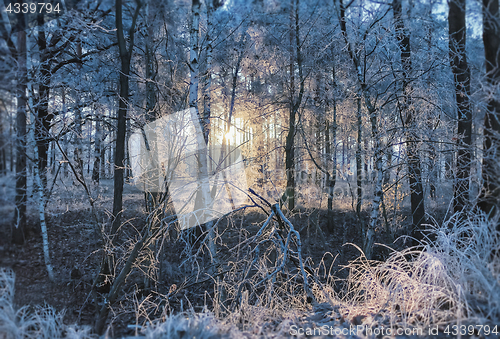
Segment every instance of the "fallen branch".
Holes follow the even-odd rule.
[[[249,239],[248,244],[257,243],[255,247],[248,253],[253,257],[239,283],[232,308],[237,307],[241,302],[242,295],[244,286],[250,284],[253,290],[252,295],[255,295],[257,287],[261,286],[268,282],[274,284],[278,273],[286,274],[285,270],[288,262],[293,263],[297,268],[302,278],[308,302],[312,301],[315,299],[309,284],[308,278],[308,274],[313,275],[313,271],[305,267],[302,257],[302,245],[299,232],[294,227],[292,223],[285,217],[278,204],[271,205],[267,200],[260,196],[250,188],[249,192],[257,197],[272,209],[268,217],[255,236]],[[276,250],[280,253],[273,259],[270,260],[276,264],[271,271],[257,281],[250,282],[252,269],[256,268],[259,258],[262,258],[263,253],[262,249],[268,242],[272,242],[271,246],[276,246]],[[272,226],[271,228],[273,218],[279,227]]]

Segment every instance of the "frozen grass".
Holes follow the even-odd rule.
[[[154,323],[146,328],[144,332],[145,337],[149,339],[176,339],[191,338],[210,339],[219,338],[223,331],[223,327],[215,317],[210,313],[189,313],[189,312],[170,316],[161,322]]]
[[[244,294],[239,305],[230,312],[221,312],[216,300],[213,306],[215,314],[208,312],[199,313],[185,312],[156,320],[138,331],[138,335],[148,338],[201,338],[240,337],[257,338],[265,336],[277,338],[290,337],[290,325],[309,326],[326,321],[331,325],[345,328],[349,326],[362,324],[373,328],[380,326],[396,328],[427,328],[432,326],[458,323],[465,324],[497,324],[500,317],[500,237],[494,223],[487,220],[483,215],[470,213],[465,219],[454,216],[440,226],[429,226],[429,230],[434,234],[436,240],[417,248],[394,251],[386,261],[368,261],[363,255],[348,264],[349,275],[345,282],[343,292],[337,295],[332,287],[333,276],[324,284],[314,279],[313,290],[320,307],[305,304],[299,281],[294,289],[285,283],[289,292],[273,293],[269,302],[269,291],[263,289],[263,295],[257,295],[253,302]],[[14,276],[12,270],[0,269],[0,338],[91,338],[88,330],[65,326],[62,321],[63,314],[55,312],[51,307],[25,308],[16,311],[12,305],[14,293]],[[228,292],[232,287],[227,285],[222,287]],[[277,290],[285,287],[275,284]],[[322,305],[328,306],[321,311]]]
[[[369,261],[362,255],[347,266],[350,271],[342,301],[348,305],[352,313],[378,316],[384,324],[393,326],[426,328],[432,325],[442,325],[458,322],[467,322],[475,324],[487,323],[500,318],[500,263],[498,251],[500,238],[493,222],[489,222],[482,214],[469,214],[467,219],[460,220],[456,214],[440,227],[430,226],[431,232],[435,234],[436,240],[425,245],[423,250],[412,248],[401,251],[394,251],[385,262]]]
[[[484,215],[468,214],[466,220],[460,220],[454,215],[442,228],[434,229],[437,236],[435,251],[442,256],[450,276],[465,297],[467,316],[482,319],[500,319],[500,235],[495,227],[495,223],[487,220]]]
[[[25,306],[16,311],[13,305],[14,289],[14,273],[11,269],[0,268],[0,339],[12,339],[45,338],[50,339],[69,338],[74,339],[93,338],[90,334],[90,329],[64,325],[62,320],[64,315],[63,313],[59,313],[49,306],[43,307],[33,307]]]
[[[161,321],[152,323],[141,331],[140,335],[144,336],[149,339],[180,339],[197,338],[204,339],[227,338],[261,338],[265,337],[278,338],[288,338],[291,325],[298,323],[301,313],[294,311],[282,312],[268,308],[246,305],[242,305],[244,306],[222,319],[218,318],[211,312],[198,313],[190,312],[184,312],[176,315],[172,315]]]

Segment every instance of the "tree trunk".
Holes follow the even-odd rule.
[[[75,116],[75,120],[74,141],[73,139],[74,147],[74,155],[75,167],[79,176],[83,179],[83,152],[82,148],[83,132],[82,125],[83,123],[80,99],[81,95],[75,91],[76,101],[76,109],[74,110]],[[81,58],[82,51],[81,42],[77,42],[76,51],[77,57]],[[81,69],[81,65],[76,66],[79,72]]]
[[[203,75],[203,103],[204,105],[203,114],[201,117],[202,128],[203,128],[205,142],[208,144],[208,138],[210,130],[211,106],[211,92],[212,60],[212,54],[213,50],[212,43],[212,36],[211,36],[213,28],[212,16],[213,8],[213,0],[206,1],[207,17],[207,28],[206,39],[207,43],[206,54],[206,69]]]
[[[54,275],[50,255],[48,235],[47,225],[45,216],[46,196],[40,169],[40,159],[35,136],[36,132],[36,128],[33,128],[33,132],[31,135],[30,145],[34,150],[34,159],[33,163],[34,177],[34,189],[38,195],[38,211],[42,237],[44,260],[50,281],[54,281]],[[34,104],[33,99],[32,80],[27,76],[27,87],[29,99],[29,106],[33,107]],[[27,59],[28,61],[32,60],[30,53],[31,49],[27,48]],[[33,121],[36,121],[36,113],[32,112]],[[36,126],[36,123],[32,124]]]
[[[5,175],[7,172],[6,151],[6,139],[4,133],[4,112],[6,117],[7,115],[8,111],[2,112],[4,111],[0,111],[0,175]]]
[[[192,10],[190,40],[191,45],[190,54],[190,70],[189,103],[191,118],[194,124],[198,121],[201,127],[202,134],[201,138],[197,136],[198,150],[198,182],[199,188],[196,197],[195,210],[201,209],[201,219],[206,219],[202,216],[208,212],[208,207],[212,205],[209,180],[207,152],[207,145],[209,133],[209,126],[200,114],[198,107],[199,68],[199,31],[200,9],[201,5],[199,0],[192,0]],[[205,225],[208,235],[209,248],[214,267],[217,261],[216,259],[215,236],[213,227],[214,225],[213,221],[209,221]]]
[[[416,114],[412,102],[412,89],[410,83],[410,75],[412,67],[411,58],[410,37],[408,31],[405,27],[402,17],[402,0],[393,0],[393,9],[396,33],[396,36],[401,54],[401,61],[403,69],[403,77],[402,81],[403,99],[400,109],[402,112],[401,116],[404,120],[402,123],[406,138],[406,145],[408,157],[408,168],[411,199],[412,227],[411,236],[417,241],[413,244],[417,246],[418,240],[423,240],[422,225],[425,215],[423,186],[422,182],[420,157],[419,157],[416,131],[417,127],[415,126]]]
[[[190,68],[189,101],[189,107],[194,110],[194,114],[192,114],[191,119],[196,124],[198,120],[203,128],[203,121],[199,113],[198,102],[199,74],[199,25],[201,4],[199,0],[192,0],[191,12],[190,35],[190,58],[189,62]],[[208,166],[206,152],[202,152],[205,148],[201,142],[198,142],[198,185],[203,181],[203,169],[206,168],[208,172]],[[204,198],[203,188],[200,186],[196,194],[195,201],[195,210],[199,210],[204,208],[206,202]],[[197,225],[193,231],[195,239],[191,239],[194,244],[198,238],[202,233],[201,225]]]
[[[106,148],[104,143],[105,139],[105,138],[103,135],[102,141],[101,145],[100,166],[100,176],[99,174],[100,179],[105,179],[106,177]],[[103,129],[103,134],[104,136],[104,131]],[[101,127],[104,128],[104,126]]]
[[[147,35],[145,40],[146,84],[146,123],[150,123],[158,119],[157,110],[157,99],[155,79],[157,72],[155,68],[156,60],[154,45],[155,35],[153,23],[155,12],[151,8],[151,2],[146,5],[145,12],[148,19],[147,26]],[[157,186],[160,184],[160,165],[158,162],[158,155],[159,147],[156,135],[153,133],[147,143],[150,148],[150,160],[146,169],[150,175],[148,178],[150,184],[149,188],[145,187],[145,191],[146,209],[150,216],[163,214],[160,208],[162,195]],[[144,284],[146,292],[151,289],[152,282],[158,280],[156,264],[147,259],[142,263],[144,272],[148,272],[144,278]],[[149,218],[152,231],[156,231],[161,226],[159,222],[161,217]],[[146,247],[150,253],[154,253],[157,242],[153,239]],[[168,199],[168,183],[164,183],[166,199]],[[160,261],[159,266],[163,264]]]
[[[18,32],[17,47],[18,76],[17,87],[17,106],[16,127],[17,131],[16,140],[16,181],[15,210],[14,218],[12,226],[12,243],[20,245],[23,245],[25,240],[26,215],[27,189],[26,143],[26,106],[27,100],[26,96],[27,82],[27,71],[26,34],[23,28]]]
[[[122,0],[116,0],[115,4],[116,12],[116,18],[117,36],[121,66],[121,70],[119,79],[120,91],[117,125],[114,165],[114,183],[113,210],[111,230],[111,240],[114,245],[117,241],[117,236],[116,234],[121,223],[121,216],[123,204],[124,168],[126,129],[126,120],[128,104],[129,81],[128,77],[130,73],[130,62],[133,50],[135,28],[137,19],[142,3],[138,0],[132,19],[132,23],[129,32],[129,47],[127,48],[123,24],[123,15]],[[113,261],[109,254],[105,254],[101,263],[100,271],[94,283],[94,287],[102,288],[109,291],[111,284],[108,282],[102,286],[104,281],[104,277],[112,272],[111,264]],[[109,303],[105,303],[101,310],[95,326],[97,332],[102,333],[109,309]]]
[[[438,138],[436,138],[435,131],[439,124],[439,118],[435,118],[436,110],[432,109],[428,111],[427,123],[427,127],[430,132],[430,142],[427,143],[428,161],[428,166],[429,170],[427,176],[427,180],[429,188],[429,194],[431,199],[436,199],[436,189],[440,179],[440,158],[438,150],[439,147]],[[432,55],[433,45],[433,26],[429,25],[427,30],[425,39],[426,41],[429,55]],[[435,78],[435,74],[429,72],[426,80],[426,84],[430,89]],[[425,13],[427,19],[431,19],[432,17],[433,2],[430,2]]]
[[[334,232],[333,212],[333,208],[334,188],[336,183],[337,175],[337,154],[336,150],[337,136],[337,123],[336,100],[334,96],[333,101],[333,111],[332,126],[331,126],[328,118],[325,119],[325,150],[327,157],[327,159],[332,161],[332,171],[330,174],[328,163],[325,167],[327,168],[326,181],[328,188],[328,200],[327,204],[328,208],[328,223],[327,227],[330,233]],[[335,68],[332,68],[334,76],[334,82],[333,86],[335,87]],[[335,91],[332,95],[335,96]],[[330,140],[330,133],[332,134]]]
[[[326,170],[326,183],[328,192],[327,209],[327,228],[330,233],[334,233],[333,207],[334,189],[337,177],[337,154],[336,150],[337,136],[337,126],[336,79],[335,64],[332,67],[332,77],[331,90],[333,115],[331,125],[329,120],[328,113],[330,109],[330,100],[326,99],[325,126],[325,150],[327,161],[325,166]],[[329,171],[329,162],[332,161],[332,172]]]
[[[469,203],[469,184],[471,165],[472,123],[472,114],[470,106],[470,71],[467,60],[466,51],[466,0],[453,0],[449,2],[449,44],[451,67],[454,78],[458,126],[456,172],[454,190],[454,212],[461,212]]]
[[[363,236],[367,235],[366,234],[365,225],[361,215],[362,199],[362,145],[361,147],[362,139],[362,121],[361,102],[361,98],[359,95],[356,99],[357,105],[357,132],[356,153],[355,158],[356,156],[356,213],[358,220],[362,226]]]
[[[12,140],[12,137],[9,143],[11,147],[10,148],[10,167],[9,165],[10,171],[14,171],[14,162],[16,150],[16,142]],[[9,135],[14,136],[14,130],[15,120],[17,117],[17,113],[15,119],[13,113],[10,117],[9,125],[10,125],[9,131]]]
[[[375,145],[375,166],[377,171],[376,182],[372,204],[370,218],[366,232],[363,249],[366,257],[371,260],[372,254],[372,249],[375,238],[375,229],[378,223],[379,211],[383,197],[383,176],[382,145],[378,130],[378,110],[370,98],[369,90],[366,83],[360,58],[356,50],[349,41],[347,33],[347,28],[345,14],[345,8],[342,0],[340,0],[340,25],[344,40],[348,48],[349,55],[355,67],[357,80],[370,118],[371,128],[371,132]]]
[[[147,124],[154,121],[158,118],[156,108],[157,103],[155,79],[157,72],[155,68],[156,61],[155,52],[153,49],[154,43],[154,31],[153,27],[154,11],[150,10],[151,3],[146,5],[146,17],[148,18],[147,31],[147,35],[145,43],[145,52],[146,56],[145,60],[146,76],[146,108],[145,119]],[[146,187],[145,192],[147,204],[146,209],[148,212],[152,212],[157,206],[159,196],[159,192],[156,188],[159,182],[159,177],[160,173],[159,169],[159,165],[157,161],[158,157],[158,148],[156,135],[154,133],[148,143],[150,145],[150,151],[152,154],[148,165],[147,172],[151,174],[148,180],[151,184],[150,188]]]
[[[51,112],[50,114],[48,106],[50,93],[50,83],[52,74],[50,62],[52,57],[51,53],[47,47],[47,42],[44,28],[44,21],[43,14],[38,14],[37,18],[39,30],[37,42],[40,55],[38,86],[38,95],[36,99],[35,106],[37,114],[35,124],[35,134],[40,159],[39,168],[44,190],[47,184],[46,174],[48,159],[48,152],[50,140],[50,127],[54,116]]]
[[[482,170],[483,184],[479,202],[479,207],[492,218],[498,214],[500,207],[500,182],[499,178],[500,168],[500,101],[498,95],[498,90],[500,83],[500,37],[499,33],[500,21],[499,0],[483,0],[483,41],[485,50],[487,78],[490,93],[484,123],[483,166]],[[500,223],[497,227],[500,231]]]
[[[301,105],[304,91],[304,79],[303,75],[300,36],[299,9],[299,0],[291,1],[290,12],[290,87],[289,110],[289,128],[285,144],[285,168],[287,179],[285,191],[281,199],[282,203],[288,202],[288,209],[292,211],[295,207],[295,145],[296,123],[296,115]],[[299,93],[295,99],[295,68],[297,65],[299,76]]]
[[[94,141],[95,142],[94,149],[94,160],[92,174],[92,181],[97,184],[99,184],[100,176],[101,153],[102,138],[101,123],[100,118],[99,116],[96,120],[95,138]]]
[[[137,1],[137,6],[135,10],[131,27],[129,31],[129,36],[130,42],[127,50],[127,47],[124,32],[122,14],[122,0],[116,0],[116,18],[117,36],[121,66],[121,70],[119,78],[120,91],[119,94],[119,106],[117,120],[116,142],[114,162],[114,185],[113,208],[113,219],[111,233],[114,236],[121,223],[121,216],[123,204],[124,168],[126,129],[126,119],[128,106],[129,88],[130,60],[133,53],[135,25],[141,5],[141,1]]]

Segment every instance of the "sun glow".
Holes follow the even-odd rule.
[[[226,141],[230,141],[232,139],[236,136],[236,131],[234,127],[235,126],[231,126],[228,133],[225,134],[225,137]]]
[[[227,121],[222,120],[217,122],[212,126],[213,136],[214,137],[213,142],[220,144],[224,143],[232,145],[239,145],[244,142],[245,133],[244,132],[244,121],[240,118],[233,118],[228,131],[226,126]]]

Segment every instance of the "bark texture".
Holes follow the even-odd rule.
[[[401,55],[401,62],[403,70],[402,85],[403,97],[399,108],[401,112],[402,123],[406,138],[406,146],[408,161],[409,184],[411,193],[412,230],[410,235],[417,241],[413,245],[417,245],[418,240],[423,239],[422,229],[422,225],[425,215],[424,196],[421,171],[421,163],[419,155],[419,148],[416,122],[417,120],[412,98],[411,74],[412,68],[409,30],[405,27],[402,10],[402,0],[393,0],[393,8],[395,29]]]
[[[488,86],[488,101],[484,124],[483,165],[482,171],[483,185],[479,203],[479,207],[492,218],[498,214],[500,206],[500,181],[499,177],[500,169],[500,63],[500,21],[499,0],[483,0],[483,40],[485,51],[486,66]],[[496,228],[500,230],[500,223]]]
[[[27,68],[26,33],[22,29],[18,32],[17,47],[18,77],[17,92],[17,104],[16,127],[17,131],[16,140],[16,181],[15,210],[14,218],[11,230],[13,244],[23,245],[25,240],[27,189],[27,177],[26,154],[26,140],[27,136],[26,127],[26,107],[27,99],[26,95],[27,83]]]
[[[466,51],[466,0],[451,0],[449,4],[449,44],[451,68],[453,73],[455,88],[455,93],[457,109],[457,125],[458,129],[456,170],[454,190],[454,212],[461,212],[469,203],[469,184],[471,165],[472,124],[472,114],[470,106],[470,69],[468,65]]]

